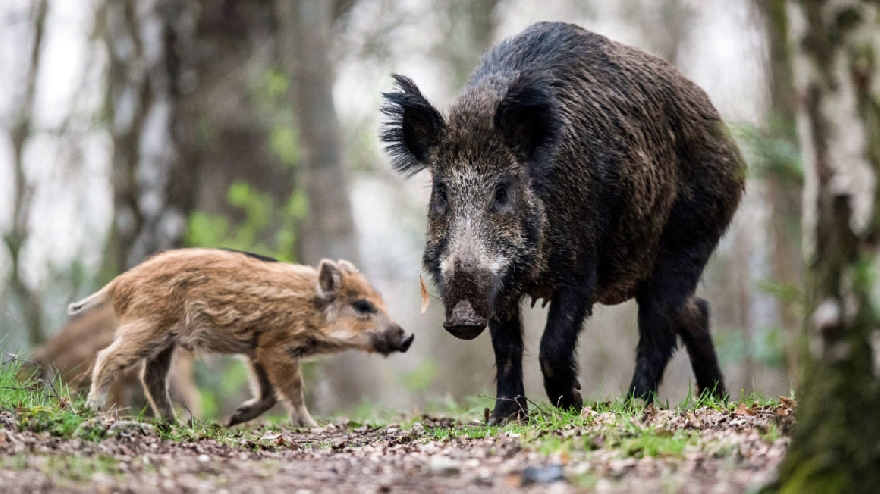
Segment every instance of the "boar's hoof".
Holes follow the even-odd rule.
[[[482,333],[488,323],[485,317],[478,316],[470,302],[466,300],[460,300],[448,314],[446,322],[443,325],[448,332],[459,339],[468,340],[474,339]]]

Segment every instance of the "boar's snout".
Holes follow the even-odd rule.
[[[376,352],[386,355],[395,352],[405,353],[410,347],[414,339],[414,334],[407,335],[400,326],[395,325],[387,331],[378,334],[374,334],[372,338],[372,343]]]
[[[456,268],[447,287],[444,299],[446,310],[446,320],[443,326],[451,334],[459,339],[470,340],[480,335],[487,325],[489,313],[489,303],[491,287],[491,274],[488,270],[476,269],[472,266],[456,264]]]
[[[475,338],[480,335],[487,325],[487,318],[477,314],[472,305],[468,300],[459,300],[452,309],[447,308],[447,313],[446,320],[443,325],[448,332],[459,339],[470,340]]]

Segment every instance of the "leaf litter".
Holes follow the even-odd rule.
[[[163,439],[162,426],[106,417],[89,419],[69,438],[57,437],[48,432],[34,432],[21,424],[14,411],[0,411],[0,485],[4,492],[281,492],[692,492],[745,493],[771,481],[787,447],[796,403],[786,397],[772,405],[748,404],[687,409],[662,409],[649,405],[634,413],[621,413],[602,406],[584,407],[577,423],[515,425],[488,427],[476,419],[466,423],[451,417],[424,415],[407,423],[373,426],[342,420],[311,431],[263,426],[215,437],[205,434],[178,440]]]

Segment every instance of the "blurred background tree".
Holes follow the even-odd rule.
[[[439,303],[421,317],[418,285],[429,179],[424,174],[406,182],[390,172],[377,139],[382,91],[390,90],[390,73],[407,73],[441,107],[446,107],[488,46],[539,20],[567,20],[666,58],[708,92],[736,133],[751,164],[746,200],[699,287],[713,304],[713,326],[724,370],[734,393],[787,394],[795,382],[803,280],[800,256],[800,193],[803,177],[794,131],[787,20],[780,1],[625,0],[618,2],[499,0],[338,0],[334,1],[232,0],[23,0],[0,5],[0,176],[0,277],[0,321],[7,351],[26,351],[63,327],[65,305],[156,250],[183,245],[237,248],[310,264],[326,257],[353,259],[384,293],[390,310],[404,327],[418,334],[411,353],[385,360],[349,353],[320,361],[307,385],[316,415],[351,410],[363,403],[388,407],[425,407],[493,392],[491,346],[488,336],[468,343],[452,339],[442,329]],[[611,308],[599,307],[582,335],[579,358],[585,397],[595,400],[623,394],[630,375],[637,335],[633,303]],[[223,360],[204,363],[197,376],[215,412],[222,415],[234,392],[246,393],[242,369]],[[535,354],[545,313],[536,308],[526,314],[526,393],[535,400],[544,396]],[[686,397],[692,377],[686,358],[676,358],[667,372],[663,395],[673,403]]]
[[[880,6],[875,2],[864,1],[822,2],[794,1],[789,14],[797,88],[799,135],[806,166],[805,205],[805,246],[808,271],[806,307],[809,349],[792,445],[780,470],[780,491],[788,493],[871,492],[880,484],[880,424],[875,413],[880,407],[880,334],[877,315],[877,236],[880,231],[880,205],[877,201],[877,180],[880,169],[880,100],[878,55],[880,51]]]

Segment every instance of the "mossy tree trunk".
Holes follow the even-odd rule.
[[[780,471],[780,491],[794,493],[825,492],[873,492],[880,486],[880,361],[880,331],[871,293],[877,281],[878,236],[880,223],[877,178],[880,167],[880,75],[877,58],[880,54],[880,6],[877,1],[835,0],[800,0],[791,2],[789,11],[798,102],[798,129],[805,166],[804,225],[805,256],[809,272],[805,324],[810,345],[793,442]]]

